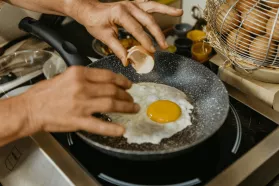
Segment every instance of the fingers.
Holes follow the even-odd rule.
[[[97,97],[111,97],[120,100],[129,102],[133,102],[133,99],[131,95],[124,90],[120,88],[113,84],[87,84],[86,87],[86,91],[90,92],[87,94],[91,95],[96,98]]]
[[[128,66],[128,62],[126,58],[127,54],[127,52],[118,39],[117,34],[118,36],[118,30],[116,26],[110,26],[110,28],[103,28],[103,30],[99,32],[96,33],[96,31],[89,29],[87,29],[89,33],[93,35],[100,40],[110,48],[113,52],[121,61],[124,66]]]
[[[90,117],[82,119],[79,121],[80,129],[91,133],[108,136],[120,136],[124,134],[125,130],[122,126],[117,124],[105,122],[99,119],[92,117]]]
[[[165,37],[162,31],[159,26],[156,22],[152,15],[149,14],[145,12],[139,8],[134,4],[130,4],[130,8],[131,7],[129,10],[132,15],[144,26],[148,29],[155,38],[161,47],[162,48],[167,48],[168,46],[165,40]]]
[[[155,51],[155,49],[150,38],[144,30],[141,24],[132,16],[130,14],[126,7],[122,6],[120,6],[122,10],[117,12],[120,12],[118,17],[116,18],[115,22],[120,25],[124,27],[127,31],[135,37],[137,41],[139,41],[146,50],[152,53],[156,52]]]
[[[127,52],[120,42],[116,36],[112,35],[107,35],[103,40],[103,41],[114,53],[121,61],[124,66],[128,66],[128,62],[126,58],[127,54]]]
[[[123,46],[121,44],[119,40],[115,37],[113,37],[109,36],[109,37],[106,38],[108,39],[104,39],[104,43],[107,44],[107,45],[121,61],[124,66],[128,66],[128,62],[126,58],[127,54],[127,52]]]
[[[183,10],[181,9],[177,9],[173,7],[168,6],[157,2],[151,1],[147,2],[137,3],[140,8],[144,11],[148,13],[159,13],[168,15],[173,16],[181,16],[183,14]]]
[[[103,69],[90,68],[86,68],[85,72],[85,76],[88,81],[95,83],[111,83],[116,85],[125,89],[129,89],[132,85],[132,82],[125,77],[125,76],[118,74],[115,73],[109,70]]]
[[[88,112],[91,113],[100,112],[107,113],[111,112],[124,113],[137,113],[140,109],[139,105],[136,103],[118,100],[111,98],[107,97],[103,97],[101,98],[93,99],[92,101],[88,101],[86,104],[87,104]]]

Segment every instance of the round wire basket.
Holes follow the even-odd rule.
[[[204,16],[208,24],[206,27],[207,38],[210,44],[215,48],[217,52],[228,58],[230,62],[239,68],[247,72],[260,69],[277,70],[279,71],[279,55],[278,51],[279,35],[279,0],[207,0],[206,7],[204,11]]]

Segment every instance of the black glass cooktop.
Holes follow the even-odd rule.
[[[52,133],[55,138],[70,154],[90,175],[94,177],[103,185],[131,186],[148,185],[188,186],[203,185],[208,182],[262,140],[275,129],[277,125],[241,103],[232,98],[230,98],[231,108],[227,120],[216,134],[194,149],[174,158],[165,160],[142,162],[131,161],[118,159],[104,154],[92,148],[81,140],[76,134],[62,133]],[[59,30],[62,33],[66,33],[64,37],[77,46],[87,56],[99,58],[94,52],[92,48],[92,38],[81,25],[75,22]],[[33,84],[45,78],[41,76],[20,86]],[[65,32],[65,29],[74,31],[72,32]]]
[[[194,149],[179,156],[167,160],[140,162],[115,158],[102,153],[92,148],[81,140],[76,134],[59,133],[53,134],[60,144],[86,169],[88,173],[95,177],[101,184],[106,185],[131,186],[146,185],[162,185],[184,186],[203,185],[208,182],[259,142],[278,126],[241,103],[231,98],[231,107],[230,112],[226,121],[219,131],[213,136],[202,144]]]

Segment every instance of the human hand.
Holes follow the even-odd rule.
[[[144,30],[145,26],[155,38],[161,48],[167,48],[167,44],[163,33],[151,14],[152,13],[160,13],[175,16],[180,16],[184,13],[182,10],[171,7],[152,1],[143,0],[129,1],[125,1],[113,3],[101,3],[97,1],[87,0],[83,0],[79,1],[71,1],[72,3],[66,10],[67,14],[69,15],[85,26],[88,32],[108,46],[122,62],[124,66],[128,66],[127,56],[127,52],[118,39],[118,33],[117,24],[123,27],[137,39],[146,50],[152,53],[156,51],[149,36]]]
[[[135,113],[139,111],[139,105],[133,102],[133,98],[124,90],[131,88],[132,83],[122,75],[118,75],[110,71],[106,70],[83,67],[71,67],[65,72],[49,80],[41,82],[34,86],[21,96],[28,116],[29,132],[33,133],[41,130],[51,132],[66,132],[82,130],[97,134],[111,136],[121,136],[125,130],[122,126],[118,124],[105,122],[92,116],[93,113],[119,112],[124,113]]]

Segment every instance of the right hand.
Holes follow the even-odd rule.
[[[126,131],[120,124],[104,122],[92,116],[93,113],[106,113],[110,112],[135,113],[139,111],[139,105],[133,102],[133,98],[125,90],[130,88],[133,83],[122,75],[118,75],[108,70],[97,69],[84,67],[71,67],[65,72],[57,76],[50,80],[44,81],[39,83],[20,96],[24,100],[25,106],[28,116],[28,132],[32,133],[43,130],[49,132],[70,132],[80,130],[87,131],[91,133],[109,136],[121,136]]]
[[[180,16],[183,14],[183,10],[172,7],[153,1],[143,0],[127,1],[123,1],[107,3],[102,3],[98,1],[90,0],[82,0],[76,1],[70,0],[65,6],[65,14],[73,18],[83,25],[84,25],[88,32],[107,45],[122,62],[124,66],[128,66],[127,55],[127,50],[122,45],[118,39],[118,25],[124,28],[128,32],[134,36],[137,41],[141,43],[144,48],[151,53],[155,53],[155,49],[149,35],[145,32],[144,28],[147,28],[154,37],[161,48],[166,49],[168,46],[163,33],[153,16],[152,13],[158,13],[173,16]]]

